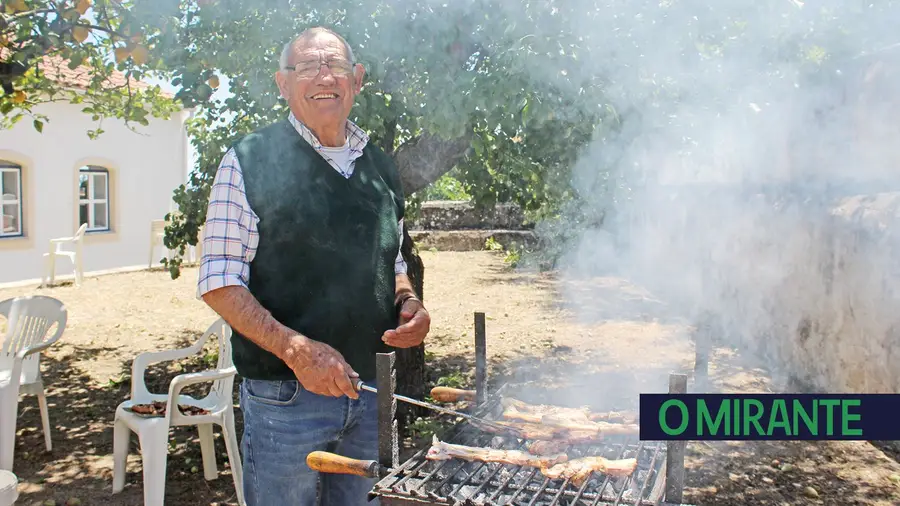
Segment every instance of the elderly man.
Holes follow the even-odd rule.
[[[430,317],[410,284],[400,251],[404,199],[396,167],[385,153],[367,141],[367,135],[347,118],[365,75],[345,40],[331,30],[313,27],[285,45],[275,80],[291,111],[288,117],[239,139],[221,161],[211,190],[197,294],[233,327],[233,359],[241,377],[241,407],[244,417],[242,448],[245,499],[252,506],[312,506],[317,499],[317,483],[320,477],[322,506],[364,504],[372,481],[350,475],[318,475],[306,465],[305,458],[313,450],[326,450],[357,459],[377,459],[376,396],[354,390],[355,380],[374,381],[376,353],[421,344],[430,327]]]

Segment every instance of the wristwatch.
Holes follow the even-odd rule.
[[[398,315],[401,311],[404,304],[409,300],[416,300],[421,303],[420,299],[414,295],[408,294],[403,296],[396,302],[395,307],[396,312]]]

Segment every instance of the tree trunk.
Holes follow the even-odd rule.
[[[428,134],[424,134],[402,144],[394,150],[389,150],[393,145],[393,136],[386,140],[386,146],[397,166],[404,192],[408,196],[432,183],[454,167],[465,155],[471,143],[469,136],[448,140]],[[397,393],[421,400],[426,396],[425,385],[425,349],[424,344],[417,347],[398,350],[396,354],[397,384]],[[402,255],[408,266],[407,272],[413,287],[420,299],[424,302],[424,265],[409,234],[407,222],[404,220]],[[419,416],[427,416],[429,410],[399,402],[397,412],[398,426],[401,431]],[[389,124],[387,131],[392,133],[393,129]]]
[[[405,194],[410,195],[434,182],[451,169],[463,159],[471,144],[471,137],[467,135],[453,139],[445,139],[426,133],[407,141],[400,145],[392,155],[400,175]]]
[[[398,350],[396,366],[397,374],[397,389],[398,393],[417,399],[423,399],[425,395],[425,358],[424,344],[417,347]],[[413,241],[404,222],[402,253],[408,267],[407,273],[415,291],[424,303],[424,265],[416,250]],[[397,417],[400,430],[413,421],[416,417],[425,415],[423,408],[419,408],[405,403],[398,403]]]

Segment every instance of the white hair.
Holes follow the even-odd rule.
[[[349,44],[342,36],[330,29],[323,27],[314,27],[303,31],[303,32],[284,45],[279,60],[279,71],[284,71],[289,64],[289,62],[293,46],[299,40],[314,35],[322,33],[327,33],[336,37],[342,42],[345,47],[348,58],[351,63],[355,61],[352,49]]]

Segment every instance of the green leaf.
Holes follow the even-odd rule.
[[[43,129],[43,122],[39,120],[35,119],[33,122],[33,125],[35,129],[36,130],[40,133],[42,133]]]

